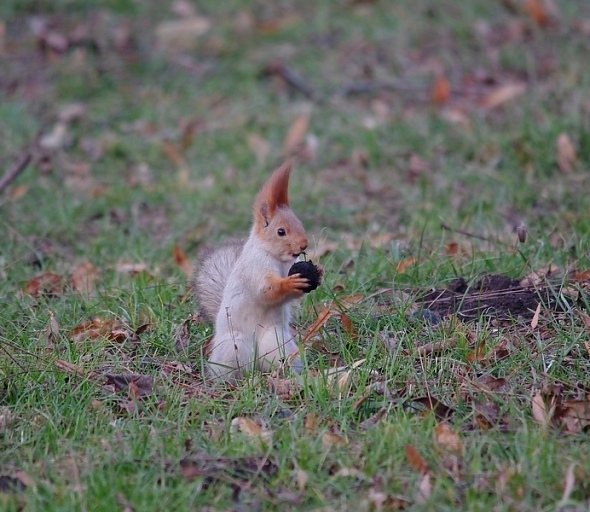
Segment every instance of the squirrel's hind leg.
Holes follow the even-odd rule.
[[[212,341],[210,352],[208,359],[208,371],[211,376],[217,380],[224,382],[234,383],[242,377],[245,370],[251,369],[252,359],[252,349],[251,344],[246,343],[241,337],[235,336],[228,338],[215,336]]]
[[[290,335],[274,329],[268,329],[259,336],[257,346],[259,352],[255,355],[257,363],[256,367],[263,372],[267,372],[278,366],[281,360],[290,360],[291,369],[297,373],[301,373],[303,368],[302,362],[298,353],[298,346]]]

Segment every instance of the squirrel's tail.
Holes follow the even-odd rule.
[[[235,239],[213,248],[207,249],[202,252],[193,278],[191,287],[199,306],[199,310],[206,320],[214,323],[218,312],[220,308],[223,292],[229,276],[235,263],[241,254],[244,244],[244,240]]]

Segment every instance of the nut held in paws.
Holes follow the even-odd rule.
[[[321,284],[323,273],[323,269],[309,261],[297,261],[289,270],[288,275],[299,274],[304,278],[308,278],[309,285],[305,292],[308,293],[316,289]]]

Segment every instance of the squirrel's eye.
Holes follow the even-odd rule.
[[[283,228],[279,228],[277,232],[278,236],[282,237],[286,235],[286,233],[284,229]]]

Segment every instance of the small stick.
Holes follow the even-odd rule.
[[[4,191],[8,186],[20,173],[24,171],[31,161],[32,160],[32,156],[31,152],[27,152],[21,155],[21,156],[16,162],[5,174],[0,181],[0,193]]]
[[[280,62],[273,62],[264,69],[262,73],[264,75],[275,75],[280,77],[292,88],[301,92],[308,98],[312,100],[316,100],[316,95],[312,87],[309,85],[298,75],[290,68]]]
[[[490,239],[481,235],[457,228],[453,228],[444,223],[441,223],[440,226],[442,229],[457,233],[473,238],[479,239],[488,242],[492,242]]]

